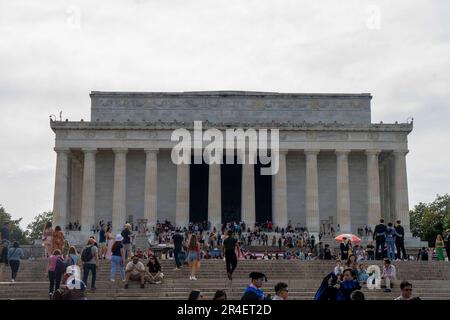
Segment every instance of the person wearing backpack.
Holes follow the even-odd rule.
[[[52,252],[54,253],[48,258],[48,276],[50,284],[49,291],[49,297],[52,298],[54,291],[59,289],[61,281],[62,276],[66,270],[65,263],[60,250],[58,248]]]
[[[95,284],[98,265],[99,264],[98,249],[95,245],[95,239],[89,239],[86,246],[82,252],[81,259],[83,263],[83,281],[87,286],[88,275],[89,277],[89,272],[92,272],[91,290],[96,290]]]

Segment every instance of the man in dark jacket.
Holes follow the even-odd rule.
[[[346,237],[343,237],[343,241],[340,245],[341,256],[341,260],[344,261],[348,259],[349,245]]]
[[[395,230],[397,233],[396,239],[397,259],[407,260],[408,258],[404,244],[404,228],[400,225],[401,221],[397,219],[396,223]]]
[[[380,219],[380,224],[376,225],[373,236],[373,240],[375,240],[376,244],[376,249],[375,253],[376,255],[376,259],[379,260],[384,259],[385,255],[384,254],[384,249],[385,245],[387,228],[385,224],[384,223],[384,219]]]

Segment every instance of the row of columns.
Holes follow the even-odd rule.
[[[318,233],[320,229],[318,175],[317,156],[321,150],[304,150],[306,161],[306,226],[311,233]],[[340,226],[340,232],[351,232],[349,171],[348,156],[351,150],[336,150],[337,164],[337,222]],[[112,223],[115,232],[119,231],[126,222],[126,162],[127,148],[118,148],[113,150],[115,156]],[[84,159],[81,220],[82,227],[87,232],[95,223],[95,183],[96,149],[83,149]],[[67,221],[68,187],[68,160],[69,150],[55,148],[57,155],[54,204],[54,216],[55,224],[65,226]],[[287,189],[286,160],[287,150],[280,150],[279,155],[279,172],[272,177],[272,206],[273,222],[275,226],[285,227],[288,223],[287,206]],[[367,150],[367,176],[368,180],[367,193],[368,204],[367,213],[368,225],[374,227],[381,217],[380,186],[378,159],[381,150]],[[394,151],[395,165],[395,206],[396,218],[401,220],[407,234],[410,235],[406,163],[406,157],[407,151]],[[157,159],[158,149],[145,149],[146,157],[145,178],[144,215],[150,225],[154,225],[157,220]],[[176,207],[176,226],[186,226],[189,222],[189,210],[190,168],[189,164],[179,164],[177,168]],[[241,219],[250,226],[255,223],[255,188],[254,165],[245,160],[242,166],[242,200]],[[221,175],[220,164],[210,164],[209,169],[208,208],[208,219],[213,226],[219,226],[221,222]]]

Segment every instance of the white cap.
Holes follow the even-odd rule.
[[[121,234],[117,234],[115,240],[116,241],[122,241],[123,240],[123,236]]]

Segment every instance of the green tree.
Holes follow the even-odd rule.
[[[4,207],[0,205],[0,226],[3,226],[7,222],[9,222],[10,226],[10,241],[17,241],[22,245],[31,244],[28,240],[28,232],[23,230],[20,226],[20,221],[21,223],[22,218],[15,220],[12,219],[11,214],[8,213]]]
[[[29,240],[32,242],[37,239],[41,239],[43,234],[43,230],[47,222],[52,221],[53,219],[53,212],[49,211],[50,212],[44,212],[40,214],[38,214],[30,224],[28,224],[27,228]]]
[[[434,246],[434,244],[437,234],[441,234],[448,228],[450,228],[450,195],[446,194],[442,196],[437,195],[436,199],[430,204],[420,203],[413,208],[410,212],[410,216],[411,230],[414,236],[418,236],[423,240],[428,242],[430,246]]]

